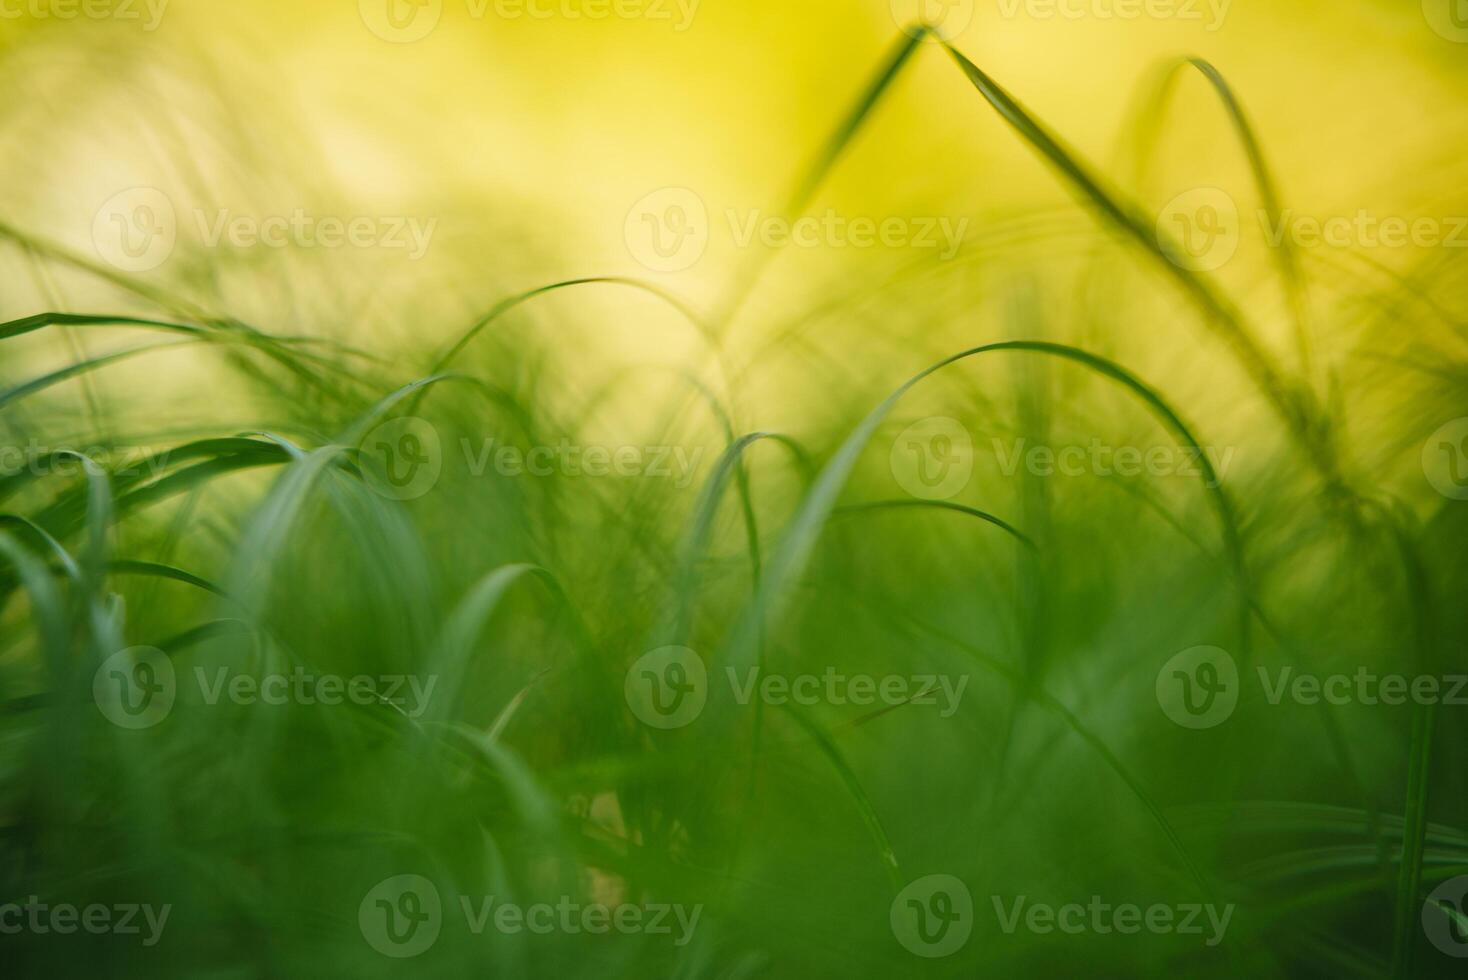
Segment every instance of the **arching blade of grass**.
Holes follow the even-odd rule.
[[[1035,341],[1013,341],[985,345],[955,354],[915,375],[869,413],[840,446],[807,495],[767,565],[765,578],[735,629],[728,647],[728,662],[737,669],[747,668],[756,638],[771,611],[793,585],[860,456],[877,429],[905,395],[925,379],[951,365],[984,354],[1002,352],[1039,353],[1072,361],[1115,382],[1141,402],[1186,446],[1197,452],[1205,491],[1216,512],[1229,561],[1241,596],[1239,627],[1243,638],[1247,637],[1249,616],[1247,577],[1236,517],[1220,478],[1192,432],[1162,397],[1126,370],[1103,358],[1065,345]]]
[[[207,440],[179,448],[184,458],[204,458],[203,462],[183,468],[145,484],[146,476],[141,474],[123,483],[118,481],[120,491],[114,503],[115,517],[119,519],[145,507],[196,488],[219,476],[267,465],[279,465],[289,461],[289,456],[278,447],[254,440],[242,439]],[[64,494],[36,517],[36,522],[62,540],[68,539],[82,524],[85,517],[86,491],[85,486]]]
[[[163,343],[120,351],[78,362],[0,392],[0,408],[25,397],[75,377],[83,375],[129,358],[144,354],[196,344],[196,340]]]
[[[60,542],[44,529],[27,518],[16,514],[0,514],[0,527],[11,525],[18,527],[31,535],[55,556],[63,571],[69,578],[79,581],[81,576],[80,568],[75,560]],[[0,597],[4,596],[6,590],[0,587]]]
[[[114,560],[108,564],[108,571],[112,574],[149,576],[189,585],[220,598],[230,598],[222,588],[199,576],[179,568],[161,563],[137,560]]]
[[[1311,400],[1304,392],[1290,386],[1248,328],[1240,311],[1209,282],[1174,260],[1186,253],[1181,246],[1163,235],[1135,205],[1123,200],[1116,191],[1105,187],[1101,178],[995,81],[951,45],[945,45],[961,69],[989,104],[1066,179],[1067,183],[1112,226],[1150,257],[1157,268],[1178,283],[1203,311],[1210,326],[1218,332],[1245,369],[1307,449],[1313,453],[1328,478],[1335,480],[1337,466],[1317,437],[1318,420]]]
[[[236,436],[198,440],[152,454],[128,471],[114,472],[111,478],[120,495],[151,479],[155,479],[164,471],[188,460],[239,455],[260,455],[271,460],[279,460],[282,456],[274,445]],[[27,460],[27,464],[12,475],[0,479],[0,502],[7,499],[44,474],[55,474],[59,469],[58,463],[71,456],[70,450],[55,450],[40,454]]]
[[[86,504],[86,523],[89,533],[81,564],[88,590],[99,589],[106,561],[107,537],[112,519],[113,507],[112,489],[106,472],[94,461],[83,454],[68,451],[63,453],[81,462],[85,476]]]
[[[915,52],[922,44],[928,32],[923,29],[913,29],[906,32],[894,45],[890,53],[870,82],[797,182],[785,203],[783,214],[792,218],[804,212],[815,193]]]
[[[554,802],[538,782],[532,769],[512,750],[496,741],[489,739],[486,733],[464,725],[454,724],[444,730],[453,737],[442,744],[467,754],[480,772],[490,776],[506,788],[525,826],[554,841],[560,837],[559,812]]]
[[[784,204],[782,214],[792,221],[804,212],[817,190],[922,42],[925,35],[924,29],[915,29],[906,33],[894,46],[889,56],[794,186]],[[737,314],[773,253],[763,248],[753,253],[743,269],[737,270],[724,301],[719,304],[718,311],[712,319],[712,328],[716,336],[722,334],[729,323]]]
[[[45,312],[15,320],[0,323],[0,341],[41,330],[49,326],[105,326],[150,328],[196,336],[204,335],[210,332],[204,327],[129,316],[103,316]]]
[[[436,644],[436,649],[429,662],[431,673],[440,678],[439,694],[427,718],[440,723],[453,718],[477,640],[508,590],[523,578],[534,577],[542,581],[555,598],[560,599],[562,594],[559,584],[547,570],[538,566],[522,563],[499,567],[488,574],[472,587],[446,621]]]
[[[1252,123],[1232,87],[1213,64],[1199,57],[1189,57],[1167,63],[1147,105],[1139,113],[1138,168],[1140,181],[1145,182],[1145,167],[1152,157],[1162,119],[1183,72],[1190,67],[1199,72],[1219,98],[1243,150],[1261,202],[1264,215],[1274,228],[1282,227],[1282,210],[1277,182]],[[1308,376],[1312,363],[1307,286],[1291,236],[1283,235],[1271,248],[1294,318],[1297,353],[1302,369]]]
[[[300,348],[318,347],[372,362],[385,363],[375,355],[351,346],[327,339],[307,336],[280,336],[268,334],[234,323],[198,325],[125,315],[78,314],[47,311],[0,324],[0,341],[38,331],[50,326],[71,327],[110,327],[124,329],[148,329],[252,346],[269,352],[295,358],[309,359],[315,366],[328,370],[346,372],[350,370],[332,358],[312,353]]]
[[[838,507],[833,510],[832,517],[867,513],[886,510],[923,509],[942,510],[970,516],[998,527],[1026,547],[1032,550],[1036,547],[1032,540],[1003,519],[982,510],[952,501],[940,500],[896,499],[855,504]]]
[[[82,574],[79,584],[80,598],[85,605],[91,622],[91,631],[98,662],[122,646],[120,626],[104,607],[102,594],[108,550],[108,539],[114,512],[111,484],[106,473],[95,461],[80,453],[72,453],[82,464],[85,476],[86,506],[85,526],[88,533],[80,562]]]
[[[89,260],[63,247],[21,230],[8,222],[0,221],[0,238],[5,238],[40,256],[77,269],[163,308],[191,319],[207,320],[216,319],[206,310],[191,301],[174,296],[144,280],[124,275],[100,263]]]
[[[682,546],[670,593],[675,610],[668,644],[685,645],[692,627],[693,608],[697,591],[697,566],[707,548],[713,525],[731,476],[739,472],[746,449],[763,440],[771,440],[789,448],[800,460],[805,452],[793,439],[776,433],[756,432],[741,437],[730,444],[721,455],[701,491]],[[746,486],[741,493],[747,532],[752,536],[749,544],[751,560],[755,565],[753,577],[757,584],[759,577],[759,561],[758,542],[754,539],[753,514]],[[663,640],[655,638],[654,643],[661,644]]]
[[[486,733],[487,740],[492,743],[499,741],[508,726],[536,684],[550,672],[551,668],[546,668],[532,677],[530,681],[515,694],[496,717]]]
[[[510,311],[536,297],[571,287],[596,284],[621,285],[642,291],[664,301],[690,322],[704,339],[711,342],[711,335],[707,325],[688,303],[665,289],[630,277],[607,276],[578,278],[547,284],[507,298],[499,302],[477,320],[451,345],[434,362],[428,373],[435,374],[445,371],[459,353],[485,329]]]
[[[250,520],[242,537],[240,549],[235,559],[234,583],[226,588],[254,612],[259,612],[259,602],[264,598],[273,561],[290,539],[298,516],[318,481],[327,470],[338,463],[345,451],[341,446],[329,445],[313,451],[304,459],[290,463]]]
[[[152,645],[172,656],[179,654],[214,639],[242,636],[247,637],[255,635],[255,631],[251,625],[239,619],[225,618],[203,623],[158,641]]]
[[[1324,421],[1309,390],[1291,384],[1257,341],[1238,308],[1207,280],[1173,260],[1185,254],[1181,246],[1163,235],[1136,206],[1105,186],[1100,177],[997,83],[952,45],[943,44],[972,84],[997,112],[1065,178],[1070,187],[1108,223],[1149,256],[1163,273],[1175,281],[1205,314],[1205,322],[1220,335],[1244,368],[1284,420],[1334,491],[1343,484],[1333,450],[1322,431]],[[866,90],[795,187],[785,212],[792,218],[804,209],[811,196],[920,44],[926,29],[916,28],[906,33]],[[730,298],[713,319],[715,332],[721,332],[743,302],[768,257],[762,249],[751,260],[748,272],[739,276],[730,291]]]
[[[378,400],[371,408],[357,419],[338,437],[338,441],[348,447],[355,447],[374,425],[396,405],[416,393],[420,398],[422,393],[435,385],[448,381],[473,381],[465,376],[452,374],[434,374],[404,385]]]
[[[855,773],[830,737],[819,724],[791,705],[782,705],[786,712],[822,751],[837,773],[861,816],[881,860],[894,894],[901,890],[904,884],[898,859],[874,806]]]
[[[0,556],[15,568],[19,580],[30,597],[33,617],[53,680],[59,681],[67,676],[67,633],[67,619],[61,597],[47,568],[12,536],[0,530]]]
[[[869,413],[841,445],[806,496],[766,568],[766,575],[735,627],[726,650],[725,662],[736,670],[747,669],[755,658],[766,622],[782,599],[792,590],[839,495],[869,440],[904,395],[927,377],[955,363],[987,353],[1004,352],[1040,353],[1069,360],[1112,380],[1144,404],[1183,444],[1197,451],[1206,492],[1217,513],[1240,597],[1238,626],[1245,664],[1247,660],[1250,608],[1241,541],[1231,505],[1219,477],[1191,430],[1157,393],[1118,365],[1081,350],[1048,342],[1016,341],[988,345],[957,353],[915,375]],[[1179,852],[1193,877],[1201,884],[1203,880],[1161,812],[1129,775],[1124,777],[1146,805]],[[712,701],[705,717],[718,738],[733,724],[730,706]],[[1104,744],[1092,736],[1087,739],[1122,773],[1127,772]],[[1074,725],[1080,723],[1057,701],[1055,707],[1065,713]]]

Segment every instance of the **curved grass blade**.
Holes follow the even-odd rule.
[[[815,743],[833,766],[857,808],[876,847],[894,894],[903,888],[903,878],[897,856],[883,827],[879,816],[855,773],[830,737],[818,724],[790,705],[782,705],[786,712]]]
[[[793,187],[781,212],[787,218],[794,219],[802,214],[820,186],[922,42],[927,33],[925,28],[914,28],[906,33],[894,46],[890,55]],[[755,252],[735,278],[724,301],[712,321],[715,336],[721,335],[743,305],[773,252],[763,249]]]
[[[444,371],[457,355],[485,329],[508,312],[536,297],[571,287],[594,284],[609,284],[626,286],[643,291],[666,302],[692,323],[706,340],[711,340],[712,335],[700,316],[684,301],[673,294],[657,286],[627,277],[608,276],[571,279],[538,287],[502,300],[473,323],[434,363],[429,373],[434,374]]]
[[[483,577],[468,593],[449,617],[440,634],[434,654],[430,661],[432,673],[440,678],[440,692],[428,720],[441,722],[453,716],[476,641],[508,590],[521,579],[530,576],[539,578],[557,599],[564,597],[559,584],[547,570],[539,566],[523,563],[499,567]]]
[[[911,509],[927,509],[942,510],[971,516],[1000,528],[1031,551],[1036,549],[1035,543],[1026,535],[1001,518],[974,507],[947,500],[893,499],[848,505],[835,508],[832,513],[832,517],[852,515],[888,510]]]
[[[820,475],[789,526],[779,546],[766,567],[766,576],[735,630],[729,645],[729,662],[737,669],[748,667],[754,640],[770,612],[804,566],[810,551],[865,446],[888,415],[908,391],[934,373],[968,358],[1001,351],[1039,353],[1072,361],[1116,382],[1139,400],[1185,445],[1197,451],[1205,488],[1218,516],[1226,551],[1242,596],[1248,596],[1247,577],[1238,525],[1221,480],[1191,430],[1155,391],[1115,363],[1070,346],[1038,341],[1010,341],[981,346],[952,355],[914,376],[871,411],[846,439]],[[1241,603],[1240,632],[1247,636],[1249,613],[1246,599]]]
[[[763,440],[771,440],[787,447],[800,459],[804,459],[804,451],[793,439],[776,433],[758,432],[748,434],[732,442],[721,455],[700,493],[681,551],[671,591],[676,610],[671,629],[670,644],[683,645],[691,632],[694,599],[697,589],[697,564],[707,548],[716,516],[731,477],[741,470],[745,449]],[[740,488],[756,587],[759,580],[759,550],[752,506],[746,484]]]
[[[0,408],[29,395],[70,379],[105,367],[117,362],[139,355],[194,344],[198,341],[190,340],[158,344],[111,353],[76,363],[0,392]]]
[[[551,668],[546,668],[535,675],[520,691],[516,693],[496,717],[486,734],[486,738],[492,743],[499,741],[504,731],[512,720],[536,684],[550,672]]]
[[[46,567],[9,534],[0,530],[0,558],[6,559],[15,567],[19,580],[30,597],[34,619],[53,678],[59,681],[67,675],[67,619],[61,597]]]
[[[1278,185],[1253,125],[1233,88],[1213,64],[1200,57],[1186,57],[1166,64],[1146,110],[1139,113],[1138,167],[1140,172],[1151,158],[1158,138],[1158,128],[1183,72],[1191,67],[1202,75],[1221,102],[1244,153],[1266,217],[1273,227],[1281,227],[1282,210]],[[1270,246],[1294,317],[1297,353],[1303,371],[1308,375],[1312,359],[1309,326],[1307,285],[1291,236],[1285,235]],[[1139,173],[1140,182],[1145,182],[1145,174]]]
[[[81,575],[80,567],[64,546],[43,528],[23,516],[14,514],[0,514],[0,526],[12,524],[23,529],[30,534],[55,555],[65,574],[73,580],[79,580]],[[0,589],[0,596],[5,593]]]
[[[230,598],[224,590],[208,580],[179,568],[165,564],[138,560],[114,560],[108,564],[108,570],[111,574],[148,576],[170,580],[191,586],[221,598]]]

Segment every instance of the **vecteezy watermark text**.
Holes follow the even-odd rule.
[[[1045,21],[1058,19],[1067,20],[1132,21],[1149,20],[1199,23],[1206,32],[1217,32],[1223,25],[1234,0],[996,0],[1001,17],[1011,20],[1021,17]]]
[[[1108,445],[1093,437],[1086,446],[1073,444],[1057,447],[1039,444],[1031,445],[1023,438],[1006,443],[995,437],[993,447],[1001,473],[1007,477],[1013,476],[1023,467],[1028,474],[1041,477],[1061,476],[1076,477],[1088,475],[1133,477],[1145,474],[1155,477],[1178,477],[1200,479],[1210,490],[1220,485],[1235,455],[1235,448],[1179,446],[1172,444],[1142,447]]]
[[[262,705],[274,707],[290,705],[335,707],[347,704],[362,706],[387,704],[397,708],[413,719],[426,712],[438,681],[437,675],[420,676],[404,674],[346,675],[308,671],[300,665],[288,672],[244,673],[225,666],[210,670],[196,665],[191,674],[203,705],[216,706],[222,702],[245,706]],[[153,647],[131,647],[112,655],[99,666],[93,676],[93,699],[102,715],[119,727],[136,730],[155,726],[170,715],[179,695],[179,677],[169,655]]]
[[[950,216],[846,215],[830,207],[818,215],[788,217],[769,214],[760,209],[724,209],[722,224],[713,221],[702,197],[688,188],[664,188],[642,197],[630,210],[624,223],[624,238],[630,253],[643,266],[655,272],[678,272],[697,264],[717,231],[736,248],[869,249],[935,251],[939,260],[950,260],[960,251],[970,219]]]
[[[112,20],[126,22],[138,22],[144,32],[153,32],[159,27],[170,0],[0,0],[0,21],[26,19],[71,21],[79,18],[94,21]]]
[[[676,489],[686,489],[696,477],[705,456],[705,448],[670,445],[610,445],[582,444],[563,437],[558,442],[521,446],[491,436],[476,440],[465,437],[457,441],[465,472],[476,479],[490,472],[507,479],[588,478],[635,478],[669,480]],[[407,416],[386,421],[369,432],[358,446],[364,458],[364,476],[371,490],[388,499],[409,500],[424,496],[436,486],[445,468],[445,449],[437,428],[422,418]]]
[[[1318,674],[1287,665],[1274,668],[1258,665],[1254,670],[1266,704],[1275,707],[1287,702],[1304,706],[1327,705],[1337,707],[1352,705],[1393,707],[1409,704],[1468,707],[1468,675],[1383,673],[1370,666],[1360,666],[1350,673]],[[1180,652],[1166,662],[1156,677],[1156,694],[1160,707],[1170,720],[1183,727],[1197,729],[1214,728],[1233,714],[1241,694],[1241,678],[1234,658],[1220,647],[1198,646]]]
[[[1035,477],[1171,477],[1197,479],[1210,489],[1219,487],[1235,456],[1234,447],[1184,446],[1175,444],[1113,445],[1092,437],[1087,444],[1052,445],[1032,444],[1024,438],[1005,441],[996,437],[991,444],[1001,475],[1011,478],[1022,470]],[[936,415],[908,425],[893,441],[889,457],[890,470],[898,485],[914,498],[943,501],[957,495],[970,483],[977,460],[972,435],[959,420]]]
[[[518,903],[490,895],[479,897],[460,895],[456,904],[468,931],[477,936],[489,930],[508,935],[527,933],[545,936],[553,933],[603,935],[610,933],[667,937],[675,947],[684,947],[693,939],[704,906],[669,903],[615,904],[585,903],[565,894],[554,902]],[[369,946],[392,958],[411,958],[432,948],[444,927],[444,904],[436,885],[422,875],[406,874],[388,878],[374,886],[361,901],[358,912],[359,927]]]
[[[1058,932],[1069,935],[1092,933],[1100,935],[1149,933],[1162,935],[1201,936],[1205,946],[1215,947],[1223,940],[1235,909],[1232,903],[1219,907],[1209,903],[1156,903],[1146,906],[1130,903],[1110,904],[1097,895],[1092,895],[1087,903],[1067,903],[1059,906],[1031,901],[1022,895],[1009,899],[994,894],[991,899],[997,920],[1003,933],[1012,934],[1022,928],[1031,933],[1043,935]]]
[[[0,904],[0,934],[15,935],[20,933],[70,935],[81,931],[95,935],[110,934],[142,937],[141,944],[146,947],[157,946],[172,909],[171,903],[156,907],[148,903],[88,904],[83,906],[67,903],[45,903],[36,895],[31,895],[25,903],[13,902]]]
[[[1312,215],[1287,208],[1274,212],[1257,208],[1254,216],[1262,242],[1270,249],[1355,249],[1366,250],[1419,248],[1468,249],[1468,215],[1384,215],[1362,207],[1349,214]],[[1238,252],[1247,223],[1232,195],[1216,187],[1199,187],[1178,194],[1159,211],[1156,224],[1158,244],[1175,264],[1192,271],[1216,271],[1228,263]]]
[[[60,446],[45,446],[32,439],[23,447],[16,445],[0,446],[0,479],[26,473],[36,477],[56,476],[67,477],[83,473],[89,460],[116,477],[128,478],[144,475],[155,477],[170,466],[169,452],[146,447],[95,446],[83,448]]]
[[[343,249],[401,251],[411,260],[421,259],[429,250],[439,219],[397,215],[321,214],[299,207],[280,213],[248,213],[229,208],[191,208],[193,240],[201,248],[335,250]],[[172,199],[155,187],[135,187],[111,196],[95,213],[92,228],[93,245],[101,259],[127,272],[146,272],[160,267],[172,256],[181,235],[191,230],[181,219]]]
[[[938,709],[940,717],[947,719],[956,712],[970,678],[938,674],[886,674],[847,673],[829,665],[820,673],[773,673],[756,666],[741,669],[727,665],[723,672],[734,702],[744,707],[757,700],[771,706],[798,705],[806,708],[822,704],[859,707],[911,705]],[[694,651],[682,646],[667,646],[645,653],[627,670],[623,689],[630,708],[641,721],[656,729],[684,728],[700,716],[709,696],[708,674],[702,658]]]
[[[492,17],[506,21],[588,20],[601,21],[612,19],[671,24],[675,33],[686,32],[692,25],[701,0],[464,0],[465,13],[476,22]],[[444,0],[357,0],[361,19],[370,32],[382,40],[398,44],[411,43],[424,39],[436,29],[443,15]]]
[[[1011,935],[1022,930],[1038,935],[1059,934],[1129,935],[1143,933],[1200,937],[1206,947],[1215,947],[1223,941],[1236,908],[1232,903],[1220,907],[1210,903],[1112,903],[1095,894],[1085,902],[1070,902],[1058,905],[1031,901],[1027,895],[1010,896],[990,895],[995,920],[1002,932]],[[975,911],[972,896],[965,882],[952,875],[934,873],[909,883],[894,899],[889,910],[893,935],[904,948],[922,958],[938,958],[952,955],[966,944],[974,928]]]
[[[689,450],[681,446],[582,446],[563,439],[555,445],[539,445],[524,450],[514,445],[502,444],[497,447],[495,438],[482,439],[477,451],[468,439],[460,440],[470,475],[481,476],[491,464],[499,475],[509,477],[529,476],[543,478],[554,476],[575,477],[646,477],[671,479],[675,488],[684,489],[691,483],[702,461],[704,449],[699,447]]]

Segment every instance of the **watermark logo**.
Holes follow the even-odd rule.
[[[424,38],[435,29],[442,15],[443,0],[358,0],[359,13],[368,30],[382,40],[399,44],[415,42]]]
[[[1366,250],[1419,248],[1468,249],[1468,216],[1382,215],[1363,208],[1349,214],[1313,215],[1287,208],[1275,213],[1261,207],[1253,213],[1262,239],[1267,248]],[[1192,271],[1214,271],[1230,261],[1237,253],[1243,230],[1243,217],[1232,197],[1218,188],[1206,187],[1188,191],[1171,200],[1159,213],[1157,225],[1158,244],[1175,264]]]
[[[1177,725],[1191,729],[1210,729],[1226,721],[1235,710],[1240,694],[1240,682],[1236,663],[1225,650],[1212,646],[1195,646],[1172,656],[1158,673],[1155,687],[1157,700],[1164,714]]]
[[[888,0],[892,16],[899,27],[913,36],[921,36],[924,40],[950,41],[962,34],[971,25],[975,12],[975,0]]]
[[[116,194],[107,200],[95,214],[92,227],[92,238],[97,254],[106,262],[120,270],[133,273],[150,271],[163,264],[173,252],[177,238],[177,217],[171,200],[158,189],[150,187],[135,187]]]
[[[567,20],[603,21],[611,18],[671,23],[675,33],[683,33],[691,28],[701,0],[464,0],[465,14],[476,23],[491,16],[498,20],[515,21],[527,19],[534,21]],[[393,43],[411,43],[425,38],[437,27],[442,14],[443,0],[359,0],[359,9],[364,23],[375,36]]]
[[[1424,931],[1430,942],[1440,951],[1453,958],[1468,958],[1468,874],[1447,880],[1430,893],[1424,904],[1421,918]]]
[[[440,437],[435,427],[421,418],[408,416],[390,420],[376,427],[363,439],[360,448],[364,463],[363,470],[369,488],[384,498],[402,501],[416,499],[428,493],[437,483],[442,473],[443,457]]]
[[[624,223],[624,237],[632,257],[651,271],[668,273],[686,270],[701,260],[709,242],[710,224],[706,205],[699,195],[687,188],[664,188],[644,196],[630,210]]]
[[[344,249],[397,251],[415,262],[428,253],[439,219],[386,215],[320,215],[298,206],[287,213],[263,214],[240,213],[228,208],[191,208],[192,223],[182,223],[172,200],[156,188],[138,187],[113,195],[94,215],[92,230],[93,244],[100,258],[122,271],[137,272],[153,270],[169,260],[183,231],[197,247],[208,249]]]
[[[1205,31],[1212,33],[1222,28],[1233,0],[997,0],[1001,17],[1012,20],[1022,15],[1035,20],[1052,20],[1057,18],[1073,21],[1088,19],[1107,21],[1137,21],[1141,19],[1200,23]]]
[[[459,903],[469,931],[479,936],[492,924],[496,932],[513,935],[527,932],[544,935],[559,931],[568,934],[606,934],[612,931],[622,934],[643,934],[651,936],[673,936],[673,946],[684,947],[692,940],[703,909],[701,903],[690,907],[681,904],[651,903],[640,905],[626,903],[610,906],[601,903],[583,904],[566,895],[561,896],[556,903],[542,902],[526,906],[511,902],[498,901],[496,895],[482,897],[476,908],[469,896],[461,896]]]
[[[1429,483],[1443,496],[1455,500],[1468,500],[1468,416],[1447,423],[1434,432],[1424,445],[1421,456],[1422,468]]]
[[[1218,488],[1227,473],[1236,451],[1234,447],[1155,445],[1149,447],[1108,445],[1093,437],[1087,446],[1073,444],[1057,448],[1042,444],[1029,444],[1023,437],[1007,445],[996,437],[993,446],[1001,473],[1011,478],[1023,467],[1030,475],[1047,478],[1055,476],[1076,477],[1088,475],[1134,477],[1144,474],[1159,478],[1179,477],[1200,480],[1210,489]]]
[[[26,932],[37,935],[55,934],[69,935],[81,930],[93,935],[112,934],[126,936],[142,936],[141,946],[154,947],[159,943],[173,906],[167,903],[156,907],[150,904],[122,903],[111,905],[97,903],[81,906],[68,903],[49,903],[41,901],[38,895],[31,895],[26,903],[12,902],[0,904],[0,935],[14,935]]]
[[[844,214],[831,207],[820,213],[789,218],[754,208],[725,208],[714,222],[702,197],[685,188],[667,188],[648,195],[634,205],[625,222],[624,233],[631,255],[651,271],[672,272],[688,269],[702,258],[715,231],[737,249],[852,249],[933,250],[941,262],[953,259],[961,251],[970,222],[967,217]]]
[[[1369,667],[1361,666],[1351,675],[1339,673],[1325,676],[1309,673],[1296,673],[1293,666],[1282,667],[1272,675],[1265,666],[1257,666],[1256,671],[1268,704],[1278,706],[1287,697],[1295,704],[1313,706],[1323,703],[1337,707],[1351,704],[1399,706],[1409,703],[1424,705],[1468,706],[1468,675],[1460,674],[1428,675],[1377,674]]]
[[[245,706],[262,705],[277,707],[290,705],[335,707],[347,703],[359,706],[392,705],[409,718],[417,719],[427,712],[439,675],[418,676],[401,674],[365,675],[312,674],[298,664],[290,674],[275,672],[258,677],[250,674],[233,672],[227,667],[217,667],[212,676],[203,666],[195,666],[193,674],[204,705],[213,706],[224,700],[232,704]]]
[[[820,675],[809,673],[791,675],[765,672],[758,666],[747,668],[742,679],[736,667],[726,666],[724,670],[736,704],[747,705],[756,699],[775,707],[794,704],[806,707],[827,704],[837,706],[851,705],[861,707],[879,704],[889,707],[908,705],[937,707],[941,718],[948,719],[956,713],[969,680],[968,675],[920,674],[911,676],[896,674],[878,676],[861,673],[847,675],[830,666]]]
[[[84,473],[88,459],[117,478],[134,478],[140,476],[157,477],[170,466],[170,451],[144,446],[46,446],[31,438],[24,447],[17,445],[0,446],[0,479],[26,473],[36,477],[54,476],[71,477]]]
[[[443,918],[441,899],[433,882],[419,875],[405,874],[386,879],[372,888],[363,899],[359,907],[358,920],[362,935],[373,949],[391,958],[409,958],[418,956],[434,945],[441,931]]]
[[[1379,215],[1367,209],[1359,209],[1352,215],[1334,214],[1323,218],[1286,209],[1274,216],[1261,209],[1257,215],[1266,245],[1278,249],[1288,240],[1294,247],[1311,249],[1323,247],[1341,249],[1468,248],[1468,216],[1423,216]]]
[[[410,261],[417,261],[428,253],[439,219],[402,216],[354,215],[350,216],[318,215],[298,206],[289,213],[259,215],[236,212],[228,208],[195,208],[193,212],[195,229],[203,248],[216,249],[226,245],[238,249],[268,248],[273,249],[379,249],[404,252]]]
[[[568,478],[602,478],[612,476],[628,478],[669,479],[677,490],[686,489],[694,480],[705,453],[704,447],[695,447],[691,452],[683,446],[653,445],[625,445],[613,447],[575,444],[563,438],[557,445],[543,444],[533,446],[526,450],[512,444],[497,444],[494,438],[482,439],[477,451],[468,438],[459,440],[469,475],[480,478],[490,467],[501,477],[516,478],[528,475],[535,478],[563,477]]]
[[[1447,40],[1457,43],[1468,43],[1468,0],[1422,0],[1423,13],[1428,24],[1435,33]]]
[[[170,0],[0,0],[0,20],[26,19],[71,21],[80,17],[94,21],[112,20],[121,21],[139,21],[142,31],[150,33],[158,29]]]
[[[1222,942],[1236,908],[1232,903],[1219,907],[1212,904],[1183,903],[1177,904],[1156,903],[1145,907],[1129,903],[1112,905],[1093,894],[1088,904],[1070,903],[1059,906],[1029,901],[1027,896],[1017,896],[1013,902],[1007,902],[999,895],[990,897],[1002,932],[1011,936],[1023,926],[1030,933],[1046,935],[1058,932],[1068,935],[1095,934],[1137,934],[1144,931],[1156,935],[1205,936],[1204,946],[1215,947]]]
[[[924,419],[906,428],[892,444],[889,461],[892,474],[901,488],[914,497],[929,500],[947,500],[959,494],[971,480],[974,464],[974,451],[970,432],[959,422],[951,418],[938,416]]]
[[[683,646],[665,646],[646,653],[629,668],[624,683],[624,692],[628,705],[639,720],[653,728],[668,730],[685,727],[699,717],[707,703],[708,683],[705,665],[697,653]]]
[[[920,878],[907,885],[895,898],[890,908],[889,919],[893,935],[905,949],[917,956],[925,958],[942,958],[959,951],[970,938],[974,922],[972,896],[965,884],[953,875],[937,874]]]
[[[1173,198],[1160,211],[1156,223],[1158,243],[1176,265],[1194,272],[1214,271],[1228,262],[1237,251],[1241,236],[1241,220],[1237,206],[1230,195],[1218,188],[1204,187],[1187,191]]]
[[[163,721],[172,710],[177,692],[176,672],[170,659],[161,649],[139,646],[122,650],[108,657],[93,675],[93,699],[99,710],[110,722],[124,729],[139,730],[152,727]]]

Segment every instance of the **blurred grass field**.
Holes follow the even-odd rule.
[[[1468,10],[1452,2],[1020,0],[777,4],[753,0],[394,0],[323,4],[21,0],[0,6],[0,118],[11,148],[0,170],[0,952],[20,976],[994,977],[1051,976],[1451,977],[1468,954],[1467,661],[1468,524],[1468,193],[1464,189]]]

